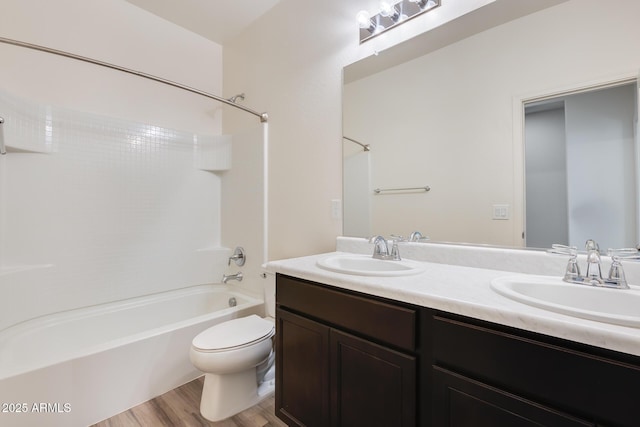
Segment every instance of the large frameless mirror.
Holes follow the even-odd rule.
[[[623,7],[608,20],[576,1],[569,1],[455,42],[432,52],[376,68],[376,61],[384,62],[394,52],[380,52],[379,57],[366,59],[376,69],[368,73],[360,62],[344,69],[343,106],[344,139],[344,236],[406,235],[417,229],[435,241],[441,241],[519,247],[548,247],[552,242],[582,246],[586,237],[597,239],[603,247],[635,246],[638,242],[638,197],[637,136],[638,95],[637,76],[640,52],[633,48],[633,38],[640,39],[640,30]],[[565,141],[552,146],[550,138],[535,142],[535,119],[554,114],[556,122],[562,121],[556,110],[563,110]],[[620,140],[615,143],[609,133],[619,132]],[[621,100],[619,104],[608,104],[610,98]],[[550,178],[564,176],[564,184]],[[351,139],[370,147],[369,152]],[[399,190],[376,193],[376,189]]]

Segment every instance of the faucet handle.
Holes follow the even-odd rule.
[[[625,289],[629,289],[624,272],[623,267],[620,261],[621,259],[630,260],[640,260],[640,252],[634,248],[627,248],[613,249],[609,248],[607,251],[607,255],[611,256],[612,261],[609,273],[608,282],[618,288]]]
[[[547,253],[554,254],[564,255],[568,255],[572,257],[577,257],[577,252],[578,254],[577,247],[575,246],[570,246],[559,244],[552,244],[552,245],[551,249],[547,249]]]
[[[385,237],[380,235],[375,235],[368,238],[368,242],[373,244],[376,245],[380,242],[384,241],[386,243],[387,242]]]
[[[428,236],[423,236],[421,232],[419,231],[415,231],[413,232],[412,232],[409,238],[409,241],[412,242],[417,242],[430,240]]]
[[[228,261],[228,265],[231,265],[231,261],[233,260],[237,266],[244,266],[244,265],[246,261],[246,257],[244,249],[241,247],[236,247],[232,256],[229,257]]]
[[[615,249],[609,248],[606,255],[611,256],[612,260],[615,259],[640,260],[640,251],[635,248],[621,248]]]
[[[394,240],[392,246],[392,248],[389,255],[390,259],[397,261],[400,261],[401,259],[399,248],[396,240]]]
[[[577,260],[577,247],[573,246],[569,246],[560,244],[553,244],[551,249],[547,249],[547,252],[551,254],[567,255],[571,256],[568,262],[563,280],[567,282],[570,282],[581,279],[581,274],[579,266]]]

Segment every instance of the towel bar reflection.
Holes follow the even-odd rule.
[[[0,155],[5,155],[6,153],[6,149],[4,139],[4,132],[3,130],[4,118],[0,117]]]
[[[423,187],[417,187],[397,188],[383,189],[377,188],[373,190],[375,194],[379,194],[383,192],[387,192],[406,191],[422,191],[426,192],[430,191],[430,186],[425,186]]]

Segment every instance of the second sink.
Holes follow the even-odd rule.
[[[609,323],[627,326],[640,327],[640,290],[633,288],[628,290],[610,289],[563,282],[560,277],[521,275],[523,276],[511,276],[495,279],[490,283],[493,290],[511,299],[533,306],[578,317]]]

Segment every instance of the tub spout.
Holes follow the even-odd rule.
[[[226,284],[229,280],[233,280],[242,281],[243,277],[243,276],[242,272],[238,272],[237,274],[227,275],[223,275],[222,282],[222,283]]]

